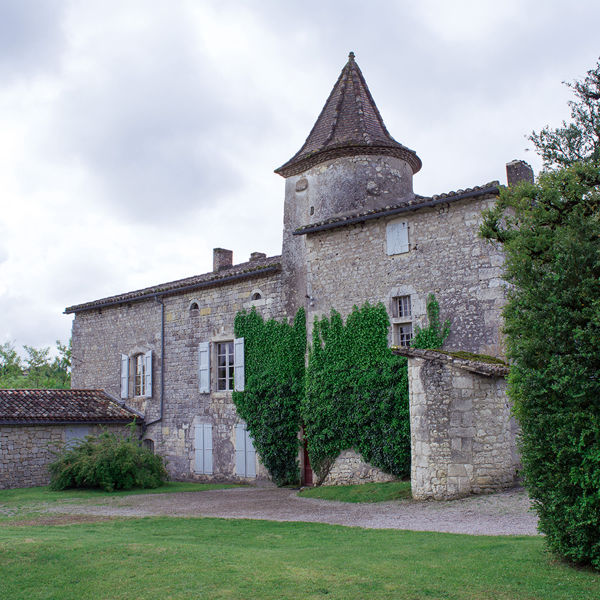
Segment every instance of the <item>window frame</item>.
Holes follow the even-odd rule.
[[[391,312],[392,316],[391,320],[392,330],[392,346],[409,347],[414,335],[413,322],[413,300],[411,294],[398,294],[391,297]]]

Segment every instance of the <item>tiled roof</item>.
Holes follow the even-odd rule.
[[[17,390],[10,390],[0,390],[0,424],[99,423],[130,423],[134,418],[143,422],[143,415],[127,407],[101,390],[43,390],[39,389]]]
[[[391,137],[387,130],[360,69],[354,59],[354,55],[351,51],[348,60],[330,94],[317,120],[303,146],[290,160],[274,171],[284,177],[297,174],[317,164],[337,157],[364,154],[380,154],[396,156],[409,163],[414,173],[420,170],[422,162],[415,152],[399,143]]]
[[[231,281],[267,275],[280,271],[281,256],[274,256],[265,258],[256,259],[219,270],[178,280],[93,301],[68,307],[64,310],[66,314],[125,303],[197,289],[222,285]]]
[[[494,181],[484,185],[427,197],[417,195],[406,199],[398,203],[381,208],[337,217],[300,227],[293,232],[294,235],[301,235],[345,226],[370,220],[443,204],[465,199],[497,195],[499,191],[499,181]]]

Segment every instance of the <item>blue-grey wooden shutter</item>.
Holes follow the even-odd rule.
[[[121,354],[121,379],[120,377],[121,384],[121,398],[124,399],[128,398],[129,376],[129,359],[127,355]]]
[[[198,355],[198,369],[199,389],[200,393],[210,393],[210,351],[209,342],[203,342],[199,344]]]
[[[236,454],[236,474],[243,477],[246,476],[245,461],[245,425],[242,423],[236,425],[235,450]]]
[[[194,447],[195,453],[194,460],[195,458],[194,468],[195,472],[200,473],[204,473],[204,431],[203,424],[197,424],[195,427],[195,432]]]
[[[244,391],[245,387],[245,376],[244,369],[245,371],[244,348],[244,338],[234,339],[234,391]]]
[[[212,424],[203,424],[204,434],[204,474],[213,474],[213,457],[212,434]]]
[[[79,442],[84,440],[87,435],[89,435],[89,426],[85,425],[74,425],[65,427],[65,444],[71,448]]]
[[[408,228],[408,224],[405,222],[392,222],[387,224],[386,229],[387,250],[387,254],[390,255],[408,252],[409,251]]]
[[[148,397],[152,397],[152,351],[147,351],[144,356],[144,365],[145,381],[145,385],[144,396],[150,398]]]
[[[246,477],[256,477],[256,453],[251,436],[250,437],[250,432],[246,430],[245,433],[246,457]]]

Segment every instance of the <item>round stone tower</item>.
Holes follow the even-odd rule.
[[[304,236],[294,236],[294,231],[301,227],[318,224],[333,218],[380,209],[412,200],[414,196],[412,176],[421,169],[421,161],[415,152],[393,139],[388,132],[352,52],[305,143],[293,157],[275,171],[286,179],[283,249],[284,268],[289,271],[288,282],[288,310],[294,313],[310,294],[306,281],[306,252]]]

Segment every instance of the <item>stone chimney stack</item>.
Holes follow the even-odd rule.
[[[216,272],[221,270],[225,268],[231,267],[233,263],[233,251],[221,248],[213,248],[213,271]]]
[[[507,180],[508,187],[511,187],[516,184],[523,181],[534,183],[534,176],[532,168],[527,162],[520,160],[514,160],[506,164]]]
[[[266,254],[262,252],[252,252],[250,256],[250,262],[266,258]]]

